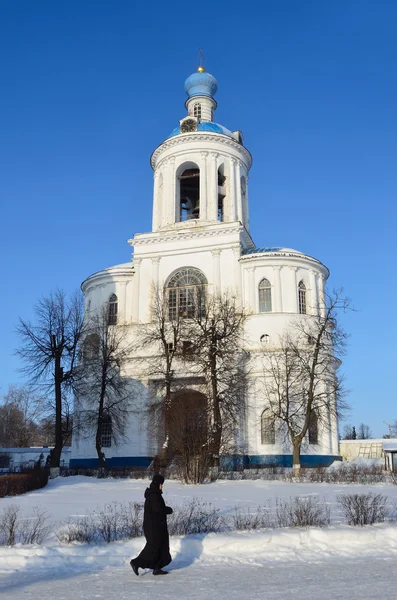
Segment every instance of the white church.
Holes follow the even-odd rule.
[[[105,269],[90,276],[82,284],[86,311],[95,311],[108,304],[114,324],[121,323],[129,326],[132,337],[139,327],[151,320],[151,294],[154,286],[163,288],[168,300],[170,315],[184,311],[189,314],[189,304],[197,289],[207,286],[209,293],[220,294],[232,290],[249,314],[245,327],[245,349],[252,356],[259,355],[263,345],[273,343],[299,315],[314,315],[323,299],[329,271],[319,260],[291,248],[279,247],[257,247],[250,235],[248,181],[252,158],[244,143],[242,131],[232,131],[215,121],[217,80],[201,67],[185,81],[186,112],[170,135],[154,150],[151,159],[154,176],[152,232],[135,234],[129,243],[134,248],[132,261]],[[246,404],[249,408],[239,465],[265,465],[292,466],[292,452],[286,440],[266,431],[266,405],[254,381]],[[102,443],[107,467],[148,466],[157,451],[149,434],[144,410],[147,400],[143,392],[141,417],[132,414],[125,440],[115,446],[108,432],[104,431]],[[316,439],[303,447],[301,458],[302,466],[327,466],[339,458],[337,421],[333,418],[330,429],[318,431]],[[98,463],[94,440],[76,434],[73,439],[71,468],[95,467]],[[127,376],[141,384],[141,388],[149,394],[150,381],[144,379],[132,356]]]

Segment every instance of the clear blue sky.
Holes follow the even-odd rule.
[[[149,155],[185,115],[183,81],[197,66],[197,48],[204,48],[208,69],[219,81],[217,121],[232,129],[241,129],[254,159],[249,186],[253,238],[258,245],[280,245],[296,248],[322,260],[331,270],[330,287],[344,287],[358,311],[342,318],[351,338],[344,366],[353,407],[349,423],[368,423],[376,436],[387,432],[382,422],[397,418],[395,382],[396,349],[397,103],[397,3],[392,0],[323,0],[266,0],[241,3],[113,0],[2,0],[0,7],[0,196],[2,210],[0,243],[2,280],[0,320],[0,395],[20,379],[18,359],[12,354],[18,342],[15,331],[19,315],[29,319],[36,301],[57,286],[72,292],[87,275],[110,265],[129,261],[131,249],[125,241],[135,233],[151,230],[152,176]]]

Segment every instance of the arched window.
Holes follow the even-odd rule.
[[[309,426],[308,430],[309,438],[309,444],[313,445],[317,445],[318,443],[318,419],[317,415],[313,410],[310,415]]]
[[[101,421],[100,431],[101,439],[101,448],[107,448],[111,447],[112,443],[112,423],[111,416],[106,412],[104,412]]]
[[[177,172],[177,199],[179,195],[179,207],[177,210],[177,215],[179,209],[179,221],[184,221],[192,219],[199,219],[200,215],[200,170],[195,163],[185,163]]]
[[[83,351],[82,355],[83,361],[87,361],[94,360],[98,357],[99,353],[100,341],[99,336],[94,333],[87,335],[83,343]]]
[[[307,303],[306,292],[306,288],[305,284],[303,280],[301,280],[298,285],[298,293],[299,313],[302,314],[306,314],[307,312]]]
[[[178,271],[172,275],[166,287],[166,292],[168,304],[168,314],[170,320],[174,320],[179,316],[186,318],[192,318],[205,312],[205,293],[207,281],[204,275],[200,270],[191,267],[178,270]]]
[[[275,444],[275,422],[271,415],[269,411],[265,409],[261,416],[261,444]]]
[[[108,324],[111,325],[116,325],[117,323],[118,307],[118,300],[116,295],[112,294],[109,299],[108,306]]]
[[[271,285],[269,281],[264,277],[259,284],[259,312],[262,313],[271,312],[272,310],[271,289]]]
[[[195,103],[193,109],[193,115],[199,119],[201,119],[202,113],[202,108],[200,103]]]

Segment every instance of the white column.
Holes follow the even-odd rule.
[[[217,221],[218,208],[217,206],[218,196],[217,168],[217,154],[212,152],[207,155],[207,219],[211,221]]]
[[[156,289],[158,288],[159,278],[159,269],[160,257],[152,257],[152,280],[154,288]]]
[[[176,191],[175,162],[175,158],[171,157],[169,160],[168,168],[169,176],[169,196],[170,200],[169,209],[169,214],[170,218],[169,223],[174,224],[176,220]]]
[[[255,314],[256,312],[255,291],[255,281],[254,277],[255,271],[254,267],[250,267],[247,269],[248,273],[248,291],[249,305],[251,309]]]
[[[208,177],[207,156],[208,152],[201,152],[200,155],[201,159],[200,164],[200,178],[199,201],[199,220],[207,220],[208,206]]]
[[[281,268],[282,267],[278,266],[274,268],[274,275],[275,297],[274,308],[275,312],[281,313],[283,309],[282,308],[282,302],[281,279]]]
[[[142,259],[138,258],[134,258],[133,264],[135,273],[133,279],[133,299],[132,314],[132,318],[133,322],[139,322],[139,306],[140,284],[140,268]]]
[[[220,259],[220,253],[221,253],[219,249],[214,249],[216,250],[212,250],[213,262],[213,279],[215,291],[215,293],[219,294],[221,290],[221,282]]]
[[[163,173],[164,171],[163,190],[163,194],[165,203],[166,219],[166,224],[170,225],[171,224],[175,223],[176,217],[176,213],[175,182],[175,159],[172,157],[164,162]]]
[[[241,186],[241,164],[238,160],[235,164],[235,184],[236,194],[237,216],[237,220],[244,224],[243,211],[242,201]]]
[[[326,312],[325,295],[325,282],[324,275],[320,273],[318,279],[318,292],[319,304],[320,314],[324,317]]]
[[[118,314],[120,315],[121,319],[120,319],[123,324],[127,321],[126,314],[126,281],[123,281],[118,283],[118,295],[117,293],[118,301]]]
[[[294,290],[293,301],[293,305],[289,307],[289,312],[299,313],[299,308],[298,289],[297,272],[297,268],[295,267],[289,267],[290,271],[292,275],[292,283]]]
[[[235,269],[234,276],[235,288],[236,294],[238,298],[242,299],[242,290],[241,269],[241,265],[239,261],[241,255],[240,248],[233,248],[233,257]]]
[[[150,314],[153,315],[154,308],[155,304],[155,297],[159,292],[159,269],[160,257],[151,257],[152,265],[152,284],[149,291],[150,299]]]
[[[236,180],[235,173],[236,159],[230,159],[229,164],[229,193],[230,221],[235,221],[239,218],[236,205]]]
[[[246,230],[249,231],[250,224],[249,221],[249,213],[248,192],[248,173],[245,177],[245,193],[242,199],[242,203],[243,219]]]
[[[318,314],[319,312],[318,299],[317,286],[317,282],[316,273],[312,270],[310,270],[310,301],[311,311],[309,311],[313,314]]]
[[[170,193],[170,178],[168,166],[168,160],[164,160],[161,165],[163,176],[163,210],[164,216],[163,221],[163,225],[169,224],[170,212],[170,200],[171,202]]]
[[[133,285],[131,281],[127,281],[126,283],[125,290],[125,319],[126,323],[130,323],[131,322],[132,314],[132,304],[130,301],[130,293],[131,285]]]
[[[157,232],[160,222],[160,216],[159,187],[159,183],[160,175],[157,169],[154,173],[154,181],[153,204],[152,228],[152,230]]]

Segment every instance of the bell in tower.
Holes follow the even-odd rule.
[[[189,168],[184,170],[182,174],[178,176],[180,188],[180,221],[200,218],[200,170],[197,168]]]
[[[153,232],[175,228],[187,229],[193,227],[227,223],[240,223],[248,232],[248,202],[246,183],[252,159],[250,154],[244,145],[241,133],[232,131],[214,121],[214,113],[217,107],[215,96],[217,89],[217,80],[200,65],[197,72],[188,77],[185,84],[187,114],[179,120],[179,124],[152,154],[151,162],[155,173],[153,212]]]

